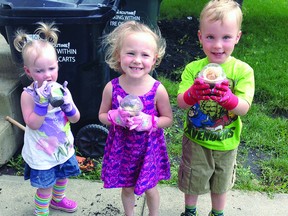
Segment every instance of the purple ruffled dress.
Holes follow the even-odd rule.
[[[170,177],[170,164],[168,156],[164,134],[164,130],[160,128],[150,133],[145,131],[143,132],[138,132],[134,130],[130,130],[117,125],[110,127],[109,134],[106,143],[103,161],[101,178],[104,182],[104,188],[112,188],[135,187],[134,193],[140,195],[149,189],[155,187],[160,180],[168,180]],[[144,105],[143,112],[150,115],[160,116],[155,108],[154,103],[155,94],[160,82],[156,81],[149,92],[139,97]],[[120,106],[117,100],[117,95],[119,95],[123,98],[128,94],[123,90],[119,84],[119,79],[117,77],[111,81],[113,86],[112,95],[112,109],[116,109]]]

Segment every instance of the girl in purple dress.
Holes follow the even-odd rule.
[[[145,25],[134,21],[129,21],[122,24],[116,28],[108,35],[103,40],[106,50],[106,61],[112,69],[121,73],[121,75],[111,81],[105,86],[102,97],[102,101],[99,112],[99,120],[106,125],[110,125],[109,134],[106,143],[101,177],[104,182],[104,188],[122,188],[121,194],[125,215],[130,216],[134,215],[135,195],[146,194],[148,207],[150,216],[154,216],[159,215],[159,209],[160,197],[156,186],[160,180],[168,180],[170,177],[170,165],[166,145],[163,128],[171,126],[173,118],[168,93],[163,85],[149,74],[161,61],[164,55],[166,46],[165,40],[158,34]],[[126,95],[132,95],[139,98],[141,102],[133,107],[132,100],[130,110],[125,110],[125,107],[119,106]],[[130,112],[135,108],[143,108],[137,113]]]

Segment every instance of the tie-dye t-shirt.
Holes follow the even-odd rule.
[[[59,107],[49,110],[42,125],[38,130],[34,130],[26,126],[25,130],[24,139],[24,145],[22,151],[22,156],[25,161],[31,168],[39,170],[44,170],[49,169],[55,166],[63,163],[67,161],[75,152],[73,145],[74,140],[68,119]],[[31,94],[31,89],[27,87],[26,91]]]

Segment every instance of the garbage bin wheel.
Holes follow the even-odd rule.
[[[92,158],[97,159],[103,156],[104,152],[104,149],[108,133],[108,129],[102,126],[95,124],[90,124],[81,128],[77,134],[75,140],[75,146],[76,146],[83,157],[88,157]]]

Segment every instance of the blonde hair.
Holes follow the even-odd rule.
[[[22,57],[24,65],[30,64],[35,62],[38,56],[40,56],[47,49],[54,50],[55,54],[55,56],[57,56],[55,46],[57,45],[58,37],[57,33],[60,31],[54,26],[54,23],[48,23],[38,22],[39,26],[35,31],[32,39],[28,32],[27,34],[24,30],[20,29],[16,31],[15,36],[14,43],[13,43],[16,50],[22,53]],[[32,60],[33,56],[35,59]]]
[[[236,1],[232,0],[210,0],[205,6],[202,11],[200,15],[200,30],[201,28],[202,22],[204,18],[208,18],[210,22],[211,21],[219,21],[219,19],[222,23],[224,19],[227,14],[232,12],[235,13],[239,30],[241,29],[241,28],[243,17],[242,11],[239,4]]]
[[[159,66],[164,56],[166,47],[166,42],[164,38],[162,38],[161,33],[159,29],[154,31],[146,25],[142,23],[134,21],[128,21],[123,23],[114,29],[112,32],[107,35],[103,37],[102,43],[104,47],[105,51],[105,60],[109,67],[114,70],[120,72],[122,72],[121,65],[120,67],[120,62],[118,61],[121,49],[122,49],[123,42],[127,36],[129,34],[138,32],[142,32],[150,34],[155,40],[157,47],[157,57],[156,62],[153,68]]]

